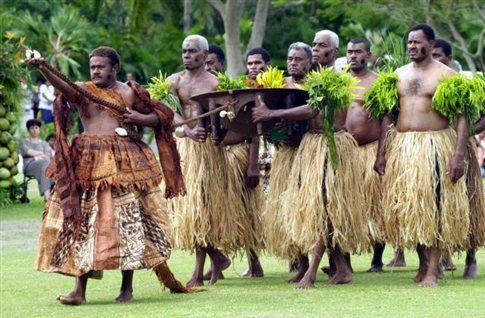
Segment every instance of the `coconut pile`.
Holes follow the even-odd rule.
[[[14,114],[8,111],[4,106],[0,104],[0,189],[4,189],[16,184],[14,176],[18,174],[18,170],[17,166],[19,159],[19,155],[17,151],[18,147],[18,143],[13,137],[17,129],[16,118]]]

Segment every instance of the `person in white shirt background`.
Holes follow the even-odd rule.
[[[41,119],[43,123],[49,123],[53,122],[53,103],[55,99],[55,88],[51,85],[49,81],[44,82],[46,83],[40,85],[39,92],[39,109],[41,113]]]

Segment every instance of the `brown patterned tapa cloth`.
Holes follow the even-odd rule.
[[[47,272],[55,272],[73,276],[79,276],[94,271],[114,269],[127,270],[146,268],[151,268],[166,261],[170,257],[171,248],[168,238],[170,228],[161,190],[158,186],[141,191],[125,191],[111,189],[87,191],[83,194],[81,207],[82,221],[78,235],[74,236],[72,223],[66,223],[62,212],[58,195],[54,193],[45,207],[39,240],[39,251],[36,263],[36,270]]]

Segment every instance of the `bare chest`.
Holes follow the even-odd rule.
[[[408,76],[401,79],[400,80],[397,85],[399,97],[423,97],[432,98],[439,82],[433,79],[427,78],[425,74],[422,74],[417,76]]]

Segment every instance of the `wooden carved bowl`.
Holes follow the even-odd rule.
[[[287,109],[305,104],[308,98],[308,94],[305,90],[285,88],[272,89],[266,88],[258,89],[240,89],[214,92],[202,94],[191,97],[191,99],[198,103],[204,113],[221,106],[230,105],[226,111],[230,113],[223,118],[218,114],[211,115],[211,127],[213,135],[223,138],[222,134],[224,130],[230,130],[247,137],[251,137],[267,133],[273,129],[282,120],[272,120],[256,124],[252,122],[251,111],[254,106],[259,104],[258,96],[261,96],[268,108],[273,109]]]

